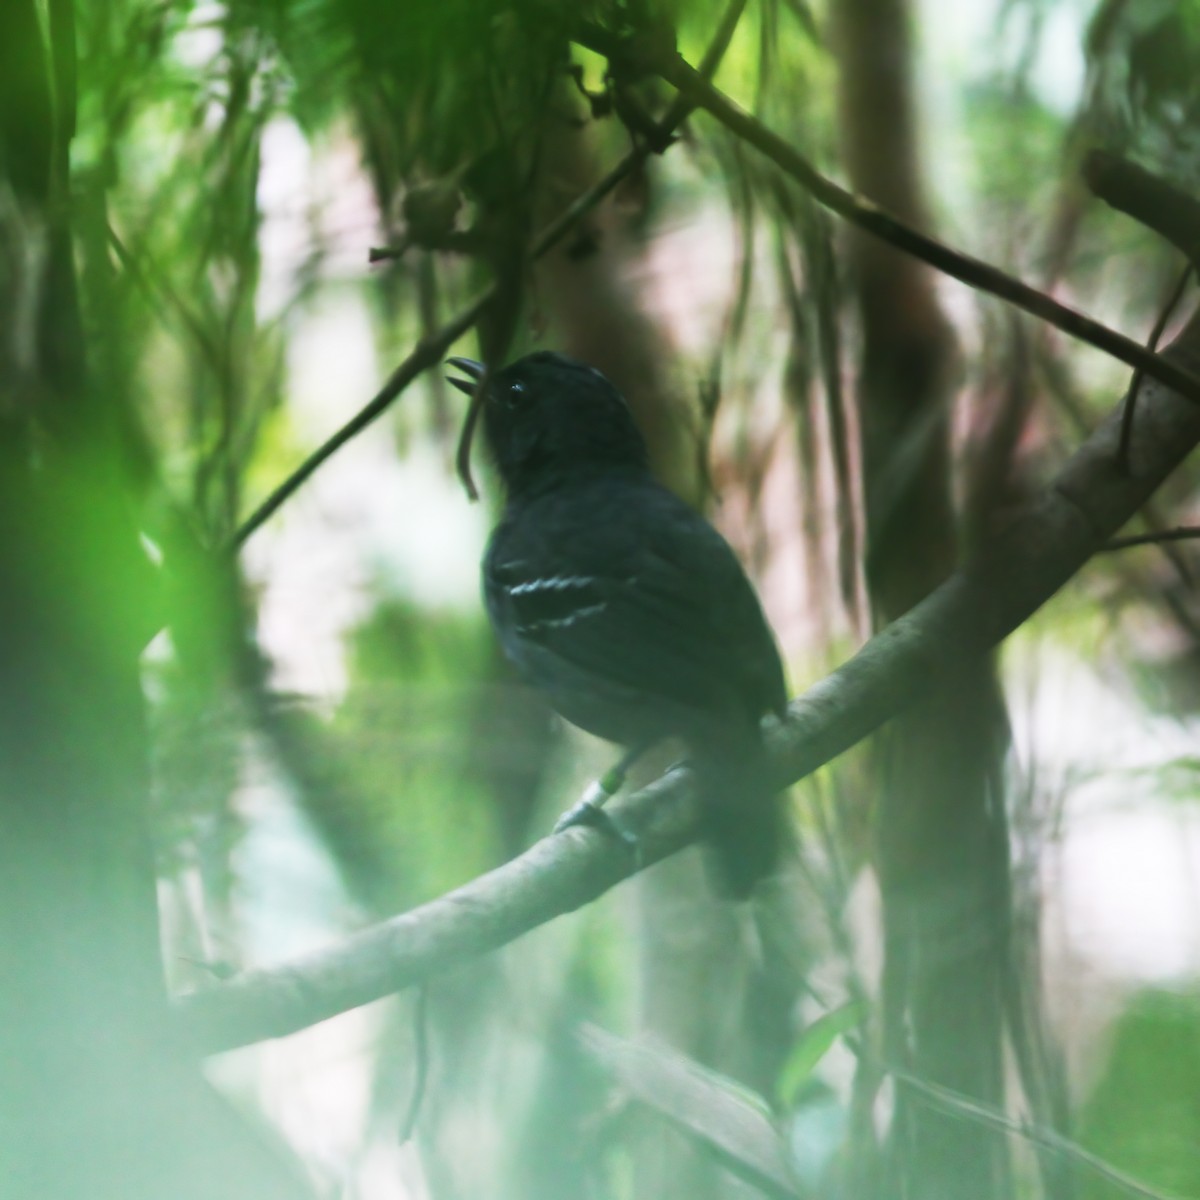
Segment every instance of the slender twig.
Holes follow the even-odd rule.
[[[381,415],[418,374],[439,362],[451,345],[474,325],[488,304],[496,297],[498,288],[494,283],[433,335],[424,337],[369,403],[303,461],[297,469],[281,482],[239,527],[232,540],[233,549],[242,546],[334,453]],[[648,144],[633,149],[600,180],[584,192],[534,238],[529,255],[532,261],[542,257],[636,168],[652,152]],[[698,73],[702,79],[714,73],[727,49],[747,0],[732,0],[704,57]],[[695,108],[689,100],[678,96],[669,106],[658,126],[663,138],[678,128]]]
[[[1139,367],[1134,371],[1125,403],[1118,454],[1118,461],[1122,470],[1128,472],[1130,468],[1130,453],[1136,402],[1144,374],[1143,368]],[[1147,350],[1154,352],[1172,314],[1182,297],[1189,278],[1194,269],[1190,262],[1180,274],[1166,302],[1158,315],[1147,342]]]
[[[768,1115],[766,1100],[743,1091],[733,1080],[714,1074],[684,1054],[648,1042],[623,1038],[590,1024],[579,1031],[583,1048],[638,1101],[657,1110],[689,1135],[713,1147],[724,1159],[770,1195],[796,1196],[786,1141]],[[891,1065],[885,1069],[901,1086],[911,1089],[923,1103],[953,1117],[976,1124],[998,1134],[1016,1136],[1098,1176],[1122,1192],[1149,1200],[1177,1200],[1127,1173],[1045,1124],[1018,1119],[991,1104]],[[862,1063],[872,1058],[857,1037],[843,1032],[842,1041]]]
[[[774,772],[780,787],[811,774],[991,650],[1072,577],[1145,502],[1200,441],[1200,407],[1168,388],[1146,386],[1137,477],[1113,470],[1121,418],[1119,407],[1086,441],[1045,490],[965,567],[869,642],[850,660],[789,705],[787,720],[767,738]],[[675,852],[695,839],[701,824],[687,771],[676,769],[619,805],[617,819],[638,840],[636,861],[616,839],[593,829],[575,828],[541,840],[519,857],[436,900],[362,930],[333,947],[282,966],[250,972],[179,1001],[179,1007],[201,1049],[215,1051],[287,1033],[415,984],[494,949],[592,900],[637,870]],[[1200,363],[1200,321],[1197,315],[1164,354],[1191,367]]]
[[[638,66],[652,69],[697,107],[705,110],[733,133],[751,145],[814,196],[816,200],[856,226],[974,288],[996,296],[1156,379],[1200,403],[1200,376],[1161,359],[1140,344],[991,265],[953,248],[911,227],[867,199],[854,195],[823,175],[793,147],[707,81],[677,53],[663,51],[648,40],[635,45]],[[606,56],[618,71],[631,47],[623,40],[584,21],[573,33],[580,44]]]
[[[432,335],[422,338],[406,358],[395,370],[369,403],[311,454],[271,493],[239,527],[234,535],[232,549],[238,548],[280,508],[320,466],[339,449],[380,416],[418,374],[440,362],[452,344],[474,325],[495,291],[490,287]]]
[[[890,1072],[897,1081],[916,1092],[927,1103],[943,1112],[1000,1131],[1012,1134],[1052,1152],[1085,1168],[1123,1192],[1151,1200],[1179,1200],[1178,1194],[1164,1192],[1151,1187],[1049,1127],[1020,1120],[960,1092],[893,1068]]]
[[[368,262],[372,265],[382,261],[399,259],[404,256],[414,243],[407,237],[403,237],[400,242],[393,245],[374,247],[370,247],[368,251]]]
[[[1154,1189],[1044,1123],[1020,1120],[995,1107],[962,1092],[914,1074],[894,1063],[875,1063],[875,1056],[859,1037],[851,1033],[842,1033],[842,1041],[859,1062],[892,1076],[898,1083],[911,1089],[926,1103],[951,1116],[956,1116],[1001,1133],[1014,1135],[1079,1165],[1103,1178],[1120,1190],[1152,1200],[1183,1200],[1183,1198]],[[822,1007],[831,1008],[826,1000]]]
[[[1177,527],[1172,529],[1156,531],[1138,535],[1130,535],[1110,539],[1100,549],[1104,552],[1112,552],[1140,546],[1200,539],[1200,527]]]

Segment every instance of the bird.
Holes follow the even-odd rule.
[[[502,485],[505,506],[487,544],[482,566],[484,604],[502,649],[517,671],[569,723],[625,748],[625,756],[599,789],[608,794],[640,752],[669,739],[682,741],[696,780],[703,841],[708,845],[721,891],[744,899],[775,869],[785,837],[784,817],[764,748],[762,718],[785,711],[787,692],[780,654],[756,594],[730,545],[708,521],[654,478],[646,445],[624,397],[599,370],[557,352],[538,350],[494,372],[469,357],[446,360],[467,379],[447,375],[448,382],[472,396],[479,387],[484,439]],[[587,815],[596,792],[559,825]]]

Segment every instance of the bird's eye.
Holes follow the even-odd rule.
[[[524,398],[525,388],[524,384],[517,382],[513,382],[507,388],[502,395],[502,400],[506,407],[514,408],[520,405]]]

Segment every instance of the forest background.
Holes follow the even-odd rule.
[[[543,1198],[1200,1196],[1200,942],[1197,718],[1200,648],[1190,450],[1200,436],[1200,341],[1189,262],[1200,242],[1200,4],[1141,0],[603,2],[447,0],[6,0],[0,8],[0,1121],[0,1195],[118,1197]],[[439,365],[452,352],[495,363],[544,346],[596,364],[627,394],[662,479],[713,516],[758,584],[798,698],[770,741],[798,833],[796,861],[749,906],[714,897],[691,843],[695,822],[684,772],[651,762],[619,811],[642,836],[640,860],[591,830],[540,840],[612,752],[555,722],[502,664],[478,602],[477,563],[500,497]]]

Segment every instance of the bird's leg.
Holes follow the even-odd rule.
[[[624,784],[629,769],[654,744],[648,740],[633,744],[616,763],[598,779],[591,782],[578,802],[560,816],[554,827],[554,834],[576,825],[590,825],[609,833],[627,845],[635,845],[636,839],[628,831],[620,829],[610,816],[602,811],[604,805]]]

